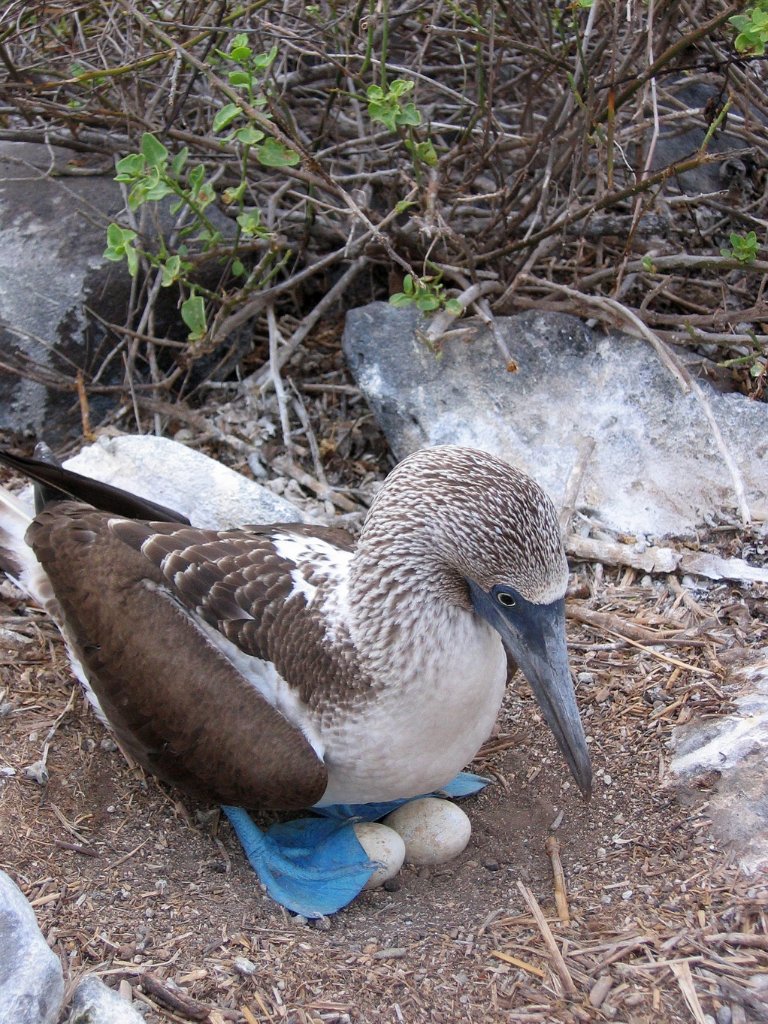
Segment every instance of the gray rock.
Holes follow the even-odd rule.
[[[107,986],[96,975],[86,975],[78,985],[75,991],[67,1024],[145,1024],[144,1017],[128,1002]]]
[[[751,874],[768,868],[768,719],[768,647],[761,659],[733,674],[726,682],[745,691],[735,701],[736,711],[716,719],[696,720],[674,729],[671,740],[673,755],[665,782],[678,790],[683,799],[698,802],[702,793],[696,783],[704,782],[708,800],[707,813],[715,836],[734,852],[743,870]]]
[[[60,147],[0,141],[0,354],[0,429],[43,436],[54,446],[81,430],[80,410],[73,387],[76,370],[82,370],[86,384],[115,347],[115,338],[103,323],[124,324],[128,312],[132,282],[125,264],[103,258],[109,222],[127,223],[123,193],[109,165],[102,174],[79,176],[68,174],[68,164],[82,161],[82,155]],[[207,376],[224,377],[253,342],[247,324],[233,339],[196,363],[188,384]],[[154,306],[155,330],[159,336],[186,337],[177,308],[178,292],[162,288]],[[175,225],[170,199],[151,209],[139,223],[151,246],[159,231],[167,236]],[[119,396],[88,390],[91,423],[96,425],[113,406]],[[110,361],[98,380],[101,385],[123,385],[124,368],[120,358]],[[225,237],[233,235],[233,222],[212,206],[207,213]],[[200,282],[215,287],[219,270],[211,266],[209,278]],[[161,364],[169,357],[162,350],[157,354]]]
[[[727,130],[728,123],[735,124],[743,121],[741,110],[735,107],[729,114],[726,122],[707,141],[706,152],[709,157],[722,157],[700,165],[669,179],[666,186],[690,195],[715,193],[739,195],[743,192],[758,194],[760,189],[758,147],[750,144],[747,139]],[[725,99],[719,77],[708,80],[681,79],[667,87],[678,103],[690,112],[690,116],[665,125],[656,141],[651,169],[657,171],[670,164],[691,160],[699,153],[710,128],[709,104],[714,104],[713,114]],[[750,106],[751,126],[765,120],[758,108]]]
[[[468,444],[491,451],[534,476],[560,505],[567,479],[584,452],[589,452],[576,507],[611,530],[655,537],[692,535],[699,525],[721,515],[733,518],[735,502],[731,480],[700,403],[692,393],[685,396],[648,343],[622,334],[592,331],[579,319],[561,314],[529,312],[499,320],[499,328],[519,369],[509,373],[490,333],[474,320],[471,340],[446,338],[437,353],[420,338],[417,312],[377,302],[348,313],[343,342],[346,359],[398,458],[422,446],[450,443]],[[751,511],[757,519],[768,515],[768,407],[736,394],[720,394],[701,382],[722,434],[742,474]]]
[[[38,927],[33,910],[20,890],[5,872],[0,871],[0,1021],[9,1024],[54,1024],[58,1019],[64,992],[62,969],[58,958],[49,948]]]
[[[23,377],[0,368],[0,429],[45,433],[48,440],[59,441],[81,420],[73,392],[46,387],[43,379],[72,378],[77,367],[86,373],[97,368],[113,343],[97,320],[86,315],[85,306],[94,307],[107,322],[124,322],[131,282],[126,267],[103,260],[106,226],[123,210],[123,195],[111,176],[66,176],[66,164],[80,156],[72,151],[42,145],[0,142],[0,281],[0,350],[5,364],[16,366],[28,375]],[[92,395],[91,410],[95,422],[108,403],[104,396]],[[122,374],[122,368],[115,363],[115,372]]]

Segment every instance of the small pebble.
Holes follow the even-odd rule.
[[[605,974],[598,978],[590,990],[589,995],[589,1003],[596,1009],[601,1007],[607,996],[613,986],[613,980],[609,974]]]
[[[489,859],[484,862],[483,865],[486,870],[494,872],[498,871],[500,869],[500,865],[498,861],[493,859]]]
[[[49,773],[44,763],[39,760],[25,767],[23,772],[24,777],[33,781],[40,785],[44,785],[48,783],[49,779]]]
[[[628,889],[622,893],[622,900],[627,901],[631,899],[633,895],[633,889]]]
[[[117,745],[115,741],[111,736],[107,736],[100,741],[99,745],[102,750],[106,752],[114,752],[118,749]]]
[[[599,847],[596,852],[596,859],[598,862],[602,862],[606,861],[607,857],[607,850],[603,847]]]
[[[233,964],[236,971],[243,976],[251,976],[257,972],[257,965],[252,961],[244,957],[239,956],[233,959]]]
[[[716,1016],[717,1024],[732,1024],[732,1014],[731,1007],[727,1004],[723,1004],[717,1009]]]

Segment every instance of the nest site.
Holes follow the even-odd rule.
[[[642,333],[676,360],[682,347],[718,385],[762,400],[765,387],[765,251],[740,259],[730,235],[745,238],[765,221],[765,69],[735,50],[727,4],[661,4],[645,7],[490,6],[472,11],[407,5],[372,9],[183,3],[155,7],[118,4],[9,4],[0,22],[5,112],[0,138],[63,145],[75,152],[71,173],[102,173],[152,134],[172,155],[188,145],[225,220],[266,230],[207,237],[192,209],[181,206],[185,269],[170,285],[174,309],[194,295],[203,296],[204,330],[198,332],[160,302],[162,275],[171,273],[141,232],[157,215],[151,200],[135,208],[140,266],[126,323],[104,325],[107,349],[121,353],[120,386],[103,384],[103,361],[80,376],[24,362],[4,368],[70,391],[84,437],[111,429],[165,432],[246,472],[267,465],[270,486],[301,503],[313,500],[354,529],[392,460],[339,354],[341,315],[350,305],[398,293],[450,319],[449,299],[484,319],[531,306],[562,309]],[[618,1021],[766,1020],[760,977],[768,967],[765,884],[744,874],[709,834],[706,784],[687,807],[663,784],[670,731],[694,717],[726,713],[738,694],[729,669],[766,644],[766,592],[724,583],[700,584],[592,563],[573,563],[569,631],[572,661],[597,771],[596,794],[588,808],[575,793],[527,690],[519,681],[474,767],[497,784],[464,804],[473,822],[473,841],[460,859],[439,868],[405,869],[393,887],[364,895],[339,915],[314,926],[283,912],[265,897],[225,823],[129,765],[87,707],[70,676],[56,631],[7,585],[3,591],[2,862],[26,893],[71,985],[88,970],[134,998],[151,1024],[162,1021]],[[232,85],[232,41],[246,28],[254,55],[278,50],[251,95]],[[703,548],[766,564],[759,538],[727,523],[701,541]],[[228,128],[254,127],[285,148],[270,154],[212,127],[227,102],[247,111]],[[567,920],[556,906],[548,838],[557,839],[566,878]],[[684,153],[657,166],[658,142],[667,132],[683,136]],[[718,187],[687,186],[683,174],[714,166]],[[370,84],[379,85],[390,126],[371,115]],[[88,401],[105,393],[113,406],[92,424]],[[48,773],[40,785],[24,773],[42,760]],[[385,105],[397,79],[415,86]],[[534,916],[526,892],[545,915],[544,929]],[[583,611],[603,613],[587,626]]]

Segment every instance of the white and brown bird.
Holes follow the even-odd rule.
[[[179,514],[41,460],[0,454],[0,461],[37,481],[37,513],[28,525],[9,498],[0,522],[5,568],[47,608],[62,630],[76,668],[124,748],[149,771],[199,797],[242,808],[291,808],[390,801],[439,790],[469,762],[492,730],[504,694],[510,658],[523,671],[583,795],[591,791],[591,767],[567,660],[564,602],[568,571],[554,506],[536,482],[484,451],[443,445],[417,452],[396,466],[376,496],[356,544],[341,530],[296,524],[277,524],[219,531],[193,528]]]

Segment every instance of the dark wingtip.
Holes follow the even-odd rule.
[[[127,518],[177,523],[189,525],[189,519],[178,512],[122,489],[79,474],[62,467],[47,446],[35,448],[37,457],[33,458],[12,455],[0,449],[0,463],[23,474],[36,483],[36,502],[38,495],[44,505],[49,500],[73,499],[87,503],[100,510]]]

